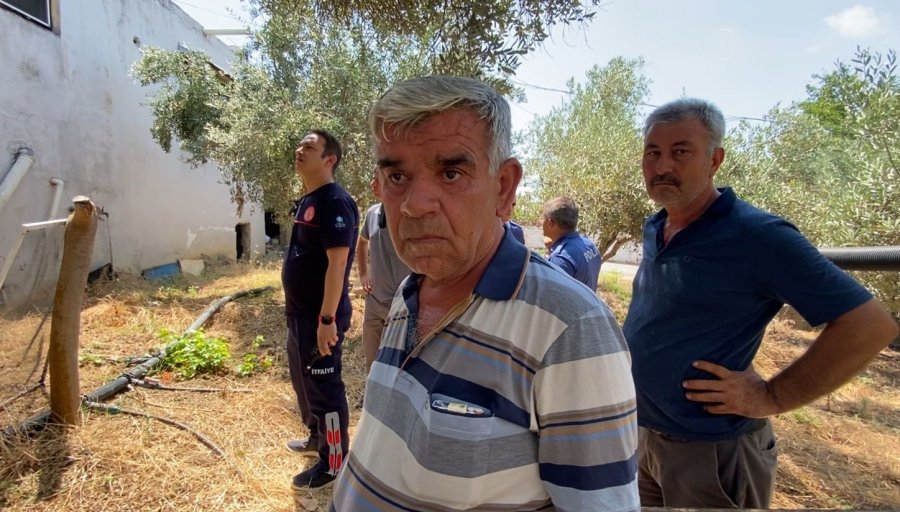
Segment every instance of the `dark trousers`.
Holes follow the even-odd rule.
[[[329,472],[336,474],[348,452],[349,442],[348,433],[349,413],[341,371],[341,351],[344,334],[349,327],[349,320],[337,320],[338,342],[331,350],[331,355],[316,359],[318,318],[287,314],[287,354],[292,385],[296,394],[302,422],[309,429],[311,442],[317,442],[320,459],[329,467]]]
[[[769,507],[774,487],[777,452],[776,441],[769,421],[765,420],[760,427],[735,439],[711,442],[681,440],[641,427],[639,431],[639,490],[642,507],[705,508],[738,508],[761,509]]]

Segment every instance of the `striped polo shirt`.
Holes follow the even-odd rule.
[[[417,344],[416,323],[420,275],[410,275],[393,301],[376,361],[369,374],[362,416],[346,464],[336,481],[331,510],[343,512],[382,511],[534,511],[639,510],[636,471],[637,426],[630,357],[620,329],[609,309],[588,289],[514,240],[508,232],[471,296],[456,306],[424,340]]]

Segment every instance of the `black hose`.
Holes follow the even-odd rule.
[[[859,247],[837,248],[819,248],[820,253],[839,267],[845,270],[868,271],[900,271],[900,246],[886,246],[882,247]]]
[[[168,391],[183,391],[207,393],[224,392],[253,392],[253,389],[241,388],[218,388],[196,387],[171,386],[165,385],[154,379],[133,379],[131,382],[132,385],[149,389]]]
[[[115,379],[87,394],[82,397],[82,403],[97,403],[109,398],[122,391],[126,390],[133,379],[139,379],[145,376],[149,371],[163,360],[169,346],[165,346],[160,352],[143,363],[125,372]],[[228,302],[242,297],[256,295],[272,290],[271,286],[240,291],[217,300],[210,305],[188,328],[185,333],[194,331],[203,326],[218,309]],[[37,431],[47,424],[50,417],[50,411],[46,410],[27,419],[18,426],[11,426],[4,428],[2,432],[3,436],[10,436],[17,433]]]

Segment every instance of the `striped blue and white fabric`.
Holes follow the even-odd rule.
[[[346,464],[336,483],[331,510],[342,512],[383,511],[548,511],[639,510],[636,471],[637,432],[634,389],[630,368],[630,358],[622,333],[609,309],[591,291],[520,244],[507,234],[471,296],[452,310],[434,332],[418,343],[415,325],[419,276],[410,275],[393,301],[378,356],[368,377],[362,417]]]

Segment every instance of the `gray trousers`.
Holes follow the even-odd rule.
[[[649,507],[705,508],[738,508],[761,509],[768,508],[773,493],[777,459],[777,447],[770,420],[766,420],[764,425],[735,439],[711,442],[681,440],[641,427],[639,431],[639,490],[642,506]]]
[[[391,301],[383,302],[378,301],[371,293],[366,296],[364,313],[363,330],[363,344],[366,367],[368,370],[374,361],[379,347],[385,324],[385,321],[390,309]]]

